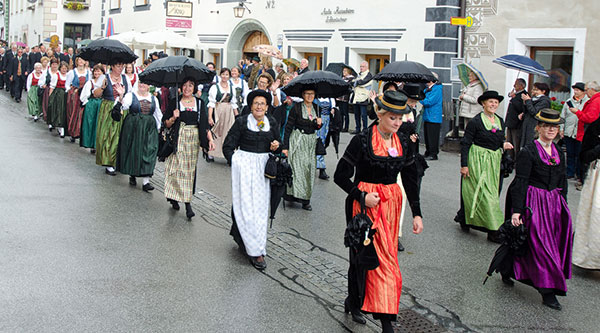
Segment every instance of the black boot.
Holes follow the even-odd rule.
[[[137,184],[136,178],[134,176],[130,176],[129,179],[129,184],[133,186],[136,186]]]
[[[171,204],[173,209],[178,211],[180,208],[180,207],[177,201],[176,201],[172,199],[167,199],[167,201]]]
[[[394,332],[392,323],[391,322],[389,319],[381,319],[382,332],[385,333],[392,333]]]
[[[557,300],[555,295],[554,292],[549,292],[547,293],[542,293],[543,303],[544,305],[556,310],[560,311],[562,308],[561,304]]]
[[[319,169],[319,178],[324,180],[328,180],[330,178],[326,173],[324,167],[323,169]]]
[[[190,203],[185,203],[186,213],[187,218],[191,220],[191,218],[195,216],[195,213],[193,211]]]
[[[358,323],[361,324],[366,324],[366,320],[360,310],[358,309],[351,308],[350,303],[348,298],[346,298],[344,302],[344,312],[347,313],[351,313],[353,321]]]
[[[302,203],[302,209],[309,211],[312,211],[312,207],[310,203],[310,200],[303,200]]]
[[[401,243],[399,239],[398,244],[398,251],[402,252],[406,250],[405,249],[403,245]]]

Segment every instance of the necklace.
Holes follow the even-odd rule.
[[[551,144],[552,144],[552,142],[548,143],[546,143],[540,139],[538,137],[537,141],[542,145],[542,147],[546,148],[550,148]]]
[[[193,102],[193,98],[189,98],[191,99],[182,99],[182,102],[185,103],[189,103]]]
[[[392,135],[392,133],[385,133],[380,130],[378,126],[377,129],[380,135],[386,140],[390,139]]]

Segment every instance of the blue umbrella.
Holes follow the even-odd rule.
[[[493,62],[501,65],[507,68],[515,69],[521,71],[531,74],[539,75],[545,77],[549,77],[549,76],[543,66],[534,60],[530,58],[524,56],[513,54],[509,54],[493,60]]]

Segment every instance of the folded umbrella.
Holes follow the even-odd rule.
[[[526,73],[543,76],[544,77],[550,77],[546,71],[543,66],[534,60],[530,58],[523,56],[515,54],[509,54],[493,60],[493,62],[501,65],[507,68],[514,69],[525,72]]]
[[[401,82],[424,83],[437,81],[437,80],[431,71],[427,67],[420,63],[411,61],[405,61],[397,61],[387,64],[379,73],[374,76],[374,80],[386,81]]]
[[[484,92],[485,91],[487,90],[489,86],[482,73],[470,64],[464,63],[462,63],[457,65],[457,66],[459,77],[462,82],[465,86],[469,85],[470,81],[469,76],[469,72],[473,72],[478,79],[483,88]]]
[[[351,67],[343,63],[339,62],[335,63],[329,63],[325,69],[323,70],[327,71],[332,72],[339,75],[339,76],[343,76],[343,70],[344,68],[348,68],[353,76],[356,77],[357,75],[356,71]]]
[[[253,46],[253,50],[262,55],[268,56],[270,57],[274,57],[278,59],[282,59],[282,54],[280,50],[275,46],[267,44],[259,44],[261,45],[257,45]]]
[[[277,166],[276,177],[270,180],[271,191],[270,206],[270,212],[271,226],[281,199],[285,193],[286,187],[292,185],[292,170],[290,165],[287,161],[287,157],[281,155],[276,157],[276,162]]]
[[[121,62],[122,63],[130,63],[134,61],[138,58],[128,46],[117,40],[106,38],[101,38],[91,42],[85,47],[81,49],[80,56],[85,60],[95,63],[109,64],[110,65]]]
[[[309,89],[315,90],[318,97],[329,98],[333,98],[349,94],[351,89],[351,85],[345,81],[339,76],[331,72],[319,70],[317,71],[310,71],[298,76],[290,81],[287,85],[282,88],[284,93],[289,96],[302,97],[302,91]]]
[[[498,231],[500,239],[502,243],[496,251],[488,269],[486,278],[483,282],[484,285],[488,278],[495,272],[500,273],[504,276],[511,276],[513,273],[513,264],[515,256],[522,256],[526,253],[527,247],[528,230],[522,223],[519,227],[514,227],[510,219],[502,224]]]

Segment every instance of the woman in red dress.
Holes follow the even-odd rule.
[[[337,167],[334,178],[336,184],[349,194],[346,200],[346,218],[349,222],[361,209],[359,199],[364,196],[368,215],[373,222],[372,230],[376,230],[372,240],[379,262],[379,266],[369,271],[358,262],[359,254],[351,247],[350,252],[350,266],[348,274],[348,296],[345,301],[345,311],[352,313],[353,320],[360,323],[366,322],[361,312],[372,313],[374,318],[381,320],[383,332],[393,332],[392,322],[398,313],[402,282],[397,256],[399,225],[403,196],[397,181],[398,173],[402,174],[408,202],[413,214],[413,233],[418,234],[423,230],[419,199],[419,176],[415,164],[408,160],[415,155],[410,153],[409,137],[399,130],[402,123],[402,115],[411,111],[406,105],[407,97],[404,93],[397,91],[387,91],[376,99],[378,122],[362,132],[353,137]]]

